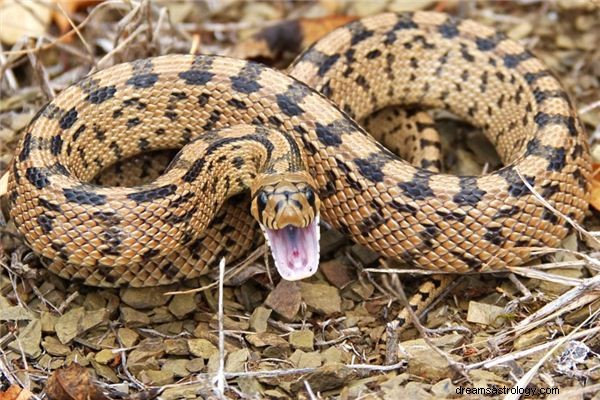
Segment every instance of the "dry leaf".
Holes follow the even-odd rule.
[[[49,378],[45,390],[47,395],[50,400],[109,400],[91,380],[88,370],[77,363],[72,363],[67,367],[56,370]]]
[[[355,17],[345,16],[330,16],[321,18],[303,18],[295,20],[286,20],[275,24],[260,30],[247,39],[241,42],[233,48],[230,54],[231,56],[244,59],[261,57],[274,60],[279,58],[286,52],[291,52],[296,54],[334,29],[356,19]]]
[[[0,392],[0,400],[27,400],[33,397],[33,393],[26,388],[22,388],[17,385],[12,385],[4,392]]]
[[[59,6],[58,9],[52,12],[52,18],[58,26],[61,33],[65,33],[69,32],[73,28],[67,17],[84,8],[100,3],[100,0],[54,0],[57,4]],[[69,38],[64,38],[68,41],[72,40],[72,36],[67,37]],[[61,6],[64,14],[60,9]]]
[[[0,38],[1,41],[11,46],[24,36],[37,37],[44,34],[50,22],[51,14],[51,7],[40,2],[9,0],[0,0]]]
[[[592,164],[594,173],[592,175],[592,179],[591,184],[592,186],[590,198],[590,203],[595,209],[600,211],[600,164]]]

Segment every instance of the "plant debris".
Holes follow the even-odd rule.
[[[595,175],[590,212],[579,233],[566,238],[562,248],[545,250],[538,260],[503,273],[464,276],[420,317],[420,326],[404,318],[400,292],[413,293],[430,272],[406,269],[350,241],[338,232],[324,227],[321,236],[321,268],[317,275],[299,283],[279,280],[262,246],[238,267],[226,270],[224,289],[219,293],[217,273],[168,287],[109,289],[85,287],[60,279],[41,268],[41,260],[27,249],[11,221],[0,219],[0,400],[54,399],[155,398],[327,398],[456,398],[463,388],[531,387],[561,389],[559,394],[590,398],[600,390],[599,249],[600,174]],[[284,69],[300,50],[336,26],[359,17],[386,11],[431,9],[473,19],[497,28],[525,45],[553,69],[570,92],[591,138],[590,145],[597,168],[600,161],[600,9],[590,1],[555,1],[478,2],[382,0],[363,2],[324,0],[309,2],[169,1],[74,1],[30,2],[7,0],[0,2],[0,176],[7,170],[24,128],[44,102],[89,73],[122,62],[169,53],[211,53],[250,58]],[[442,138],[445,171],[456,174],[481,174],[501,165],[492,145],[478,131],[443,112],[434,113]]]

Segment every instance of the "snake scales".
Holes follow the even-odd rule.
[[[265,229],[285,230],[282,220],[301,230],[317,224],[318,213],[340,231],[381,254],[427,268],[459,272],[501,268],[526,262],[534,248],[557,246],[570,229],[565,219],[549,210],[536,199],[522,179],[561,213],[579,222],[586,212],[590,162],[585,135],[569,97],[547,67],[522,47],[489,27],[434,12],[384,14],[356,21],[329,34],[301,55],[285,74],[254,63],[224,57],[175,55],[140,60],[103,70],[66,89],[38,113],[26,131],[9,174],[10,214],[31,248],[44,257],[50,270],[66,278],[98,286],[146,286],[164,284],[201,275],[224,256],[232,262],[254,246],[256,222],[247,211],[250,207]],[[392,104],[448,109],[484,131],[507,166],[485,176],[452,176],[409,165],[384,148],[355,123]],[[182,148],[166,173],[147,185],[128,188],[102,187],[87,183],[109,164],[152,150]],[[304,254],[305,267],[314,272],[315,256]],[[416,139],[422,148],[434,143]],[[303,239],[315,240],[314,232]]]

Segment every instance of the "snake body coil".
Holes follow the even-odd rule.
[[[590,162],[586,138],[571,101],[547,67],[518,44],[481,24],[426,11],[411,14],[385,14],[356,21],[335,31],[303,53],[290,68],[287,75],[253,63],[223,57],[171,55],[122,64],[96,73],[64,91],[38,113],[25,133],[12,167],[9,188],[12,218],[30,246],[47,260],[49,268],[59,275],[93,285],[158,285],[201,275],[223,256],[235,260],[254,244],[256,224],[249,214],[248,197],[244,194],[266,163],[283,162],[289,170],[292,157],[300,160],[314,180],[322,217],[342,232],[379,253],[430,269],[459,272],[501,268],[526,262],[535,247],[556,247],[570,229],[565,219],[546,208],[530,191],[529,185],[559,212],[579,222],[586,212]],[[448,109],[484,131],[507,166],[484,176],[450,176],[411,166],[384,148],[354,122],[390,105],[399,104]],[[87,183],[107,165],[147,151],[181,147],[190,142],[163,176],[147,185],[130,188],[99,187]]]

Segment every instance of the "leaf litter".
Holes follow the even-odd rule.
[[[59,398],[201,398],[215,396],[230,398],[357,398],[365,396],[388,399],[415,396],[422,398],[456,397],[457,388],[525,385],[560,388],[563,393],[590,397],[599,390],[598,326],[598,212],[593,208],[581,227],[587,234],[566,238],[562,249],[546,249],[539,260],[504,273],[466,275],[420,319],[422,326],[397,331],[395,321],[403,306],[397,294],[405,290],[410,294],[430,272],[404,269],[347,240],[336,231],[323,229],[321,272],[305,282],[280,282],[275,273],[265,274],[273,266],[261,246],[237,268],[228,268],[222,281],[215,274],[170,287],[122,290],[81,287],[39,270],[39,260],[25,248],[11,221],[2,220],[0,238],[0,399]],[[573,96],[589,132],[595,162],[600,164],[600,49],[600,11],[589,1],[487,3],[384,0],[368,2],[337,1],[252,3],[230,0],[218,2],[94,2],[86,1],[31,3],[6,1],[17,14],[9,37],[0,36],[0,174],[6,171],[23,128],[43,103],[90,72],[136,58],[179,52],[226,54],[255,59],[284,69],[300,49],[344,21],[388,10],[433,9],[471,18],[498,28],[526,45],[554,69]],[[477,131],[445,113],[438,113],[437,123],[443,137],[445,168],[452,173],[477,174],[499,167],[494,150]],[[295,24],[307,33],[291,43],[283,36]],[[599,207],[600,190],[592,194],[592,206]],[[263,41],[280,41],[274,53]]]

